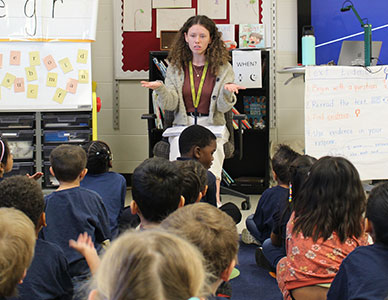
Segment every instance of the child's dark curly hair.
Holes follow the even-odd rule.
[[[94,141],[89,144],[87,151],[88,158],[87,161],[87,165],[88,173],[93,174],[99,174],[107,172],[112,166],[111,162],[112,160],[112,155],[111,151],[109,147],[105,142],[101,141]]]

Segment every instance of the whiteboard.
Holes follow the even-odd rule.
[[[54,39],[95,40],[96,34],[96,27],[98,8],[98,0],[73,0],[57,1],[29,0],[0,0],[0,39],[7,40],[40,39]]]
[[[346,157],[354,164],[360,174],[361,180],[378,179],[388,179],[388,66],[381,66],[371,67],[367,69],[362,67],[320,66],[306,67],[305,102],[305,133],[306,153],[317,158],[327,155]]]
[[[40,42],[0,42],[0,110],[25,110],[29,111],[44,110],[50,110],[91,109],[92,103],[91,64],[91,45],[88,41],[83,43],[55,42],[44,43]],[[45,63],[50,63],[48,68]]]

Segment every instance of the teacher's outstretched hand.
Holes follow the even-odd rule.
[[[160,81],[141,81],[141,86],[144,87],[154,90],[160,87],[163,83]]]
[[[238,94],[238,91],[240,90],[244,90],[247,88],[243,86],[242,86],[232,83],[228,83],[224,85],[224,89],[230,92]]]

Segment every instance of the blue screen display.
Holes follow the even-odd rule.
[[[343,39],[344,40],[364,41],[363,29],[355,14],[351,10],[344,12],[339,11],[343,5],[344,1],[334,0],[311,0],[311,21],[314,28],[316,40],[316,64],[325,64],[332,60],[337,63]],[[364,22],[372,25],[372,41],[383,41],[378,64],[388,64],[388,0],[352,0],[353,5]],[[344,6],[351,5],[348,1]],[[319,45],[329,43],[326,45]],[[359,34],[356,36],[352,35]]]

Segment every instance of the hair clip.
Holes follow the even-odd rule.
[[[292,200],[292,183],[290,183],[289,186],[289,201],[291,204]]]

